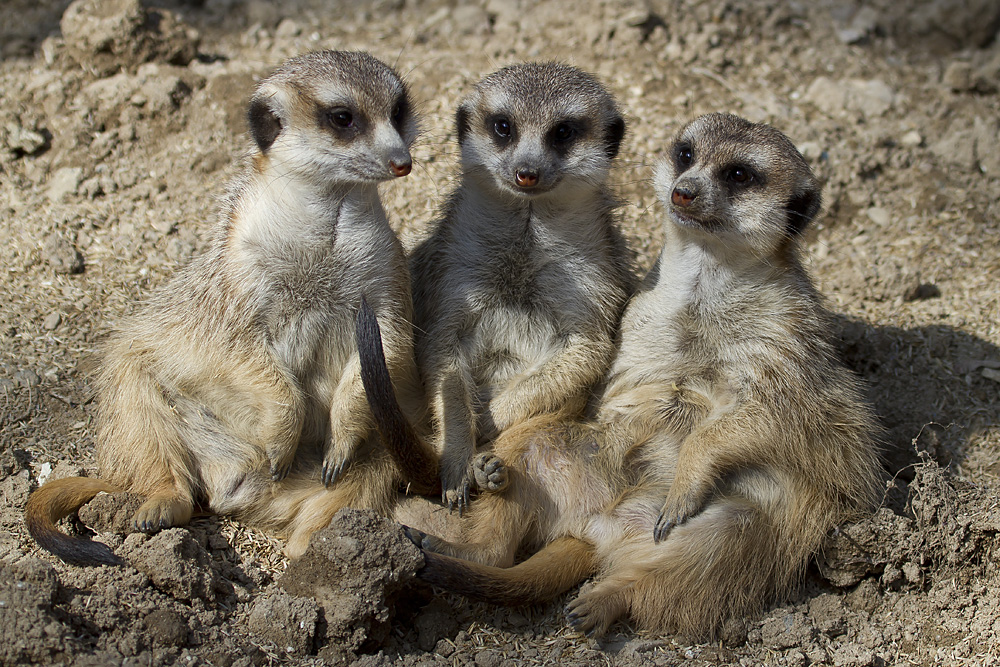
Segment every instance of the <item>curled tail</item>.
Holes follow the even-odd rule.
[[[435,494],[440,492],[440,482],[437,458],[430,447],[418,435],[403,412],[397,400],[384,355],[381,332],[376,315],[363,296],[356,321],[355,340],[359,352],[362,382],[378,433],[390,455],[402,472],[407,482],[415,492],[422,494]]]
[[[122,565],[123,561],[104,544],[83,538],[74,538],[58,530],[56,522],[76,511],[100,492],[118,492],[118,488],[99,479],[72,477],[47,482],[30,496],[26,505],[24,519],[27,530],[39,546],[68,563],[75,565]]]
[[[420,579],[445,590],[476,600],[507,606],[522,606],[549,601],[594,574],[597,566],[593,547],[588,543],[572,537],[564,537],[553,541],[522,563],[509,568],[498,568],[435,553],[424,551],[425,566],[417,575]]]

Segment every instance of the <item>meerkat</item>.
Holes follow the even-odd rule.
[[[619,616],[628,615],[645,629],[702,638],[715,637],[730,620],[756,614],[766,602],[790,592],[829,530],[871,507],[877,498],[880,476],[876,420],[853,375],[836,360],[821,299],[802,265],[798,240],[820,207],[820,186],[794,145],[779,130],[730,115],[710,114],[685,125],[655,173],[654,185],[666,211],[664,250],[623,316],[620,349],[589,421],[567,421],[547,416],[520,424],[493,443],[508,468],[509,485],[503,492],[480,497],[466,514],[462,543],[452,544],[411,529],[411,537],[429,553],[422,577],[451,590],[498,603],[521,604],[549,599],[591,575],[598,575],[566,608],[571,625],[590,635],[602,635]],[[549,542],[538,554],[509,569],[518,546]]]
[[[432,428],[438,449],[443,502],[461,513],[468,503],[470,489],[484,482],[492,489],[504,485],[502,462],[490,456],[474,457],[476,449],[510,426],[536,415],[550,413],[578,414],[613,358],[617,325],[632,285],[631,259],[613,213],[618,204],[607,183],[610,168],[626,128],[614,98],[595,77],[576,68],[556,63],[530,63],[504,67],[481,80],[457,108],[456,123],[461,155],[461,180],[432,232],[411,254],[417,363],[427,389]]]
[[[53,524],[101,491],[127,490],[146,497],[134,517],[135,528],[148,532],[186,524],[196,507],[234,516],[289,537],[285,552],[296,557],[307,547],[309,536],[344,505],[390,511],[400,479],[400,472],[374,434],[354,341],[355,317],[363,297],[388,325],[383,331],[387,364],[401,382],[416,382],[411,323],[412,306],[404,250],[388,223],[378,192],[378,183],[409,174],[416,121],[405,84],[393,70],[367,53],[322,51],[291,58],[257,86],[247,109],[251,143],[243,171],[231,185],[207,249],[110,334],[97,384],[99,401],[96,453],[101,479],[68,478],[45,484],[29,498],[25,515],[28,530],[41,546],[67,561],[81,564],[118,562],[104,544],[69,538]]]

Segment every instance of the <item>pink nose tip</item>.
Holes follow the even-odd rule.
[[[535,172],[527,170],[518,170],[515,174],[515,179],[518,186],[525,187],[534,187],[538,182],[538,176]]]
[[[692,194],[676,189],[672,192],[671,199],[672,203],[677,206],[686,207],[691,205],[695,198]]]
[[[395,177],[402,177],[408,175],[411,171],[412,166],[410,162],[399,164],[391,160],[389,163],[390,169]]]

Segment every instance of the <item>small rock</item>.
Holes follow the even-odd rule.
[[[968,91],[972,86],[972,68],[971,63],[963,61],[952,61],[945,70],[942,79],[943,83],[948,86],[951,90],[958,92]]]
[[[301,34],[302,29],[297,22],[289,18],[284,18],[279,23],[275,29],[275,37],[283,39],[294,38]]]
[[[866,214],[871,221],[878,226],[884,226],[888,224],[890,220],[890,216],[889,211],[881,207],[872,207],[866,210]]]
[[[879,14],[875,9],[870,7],[861,7],[854,14],[846,24],[837,29],[837,36],[844,44],[857,44],[865,42],[872,33],[873,35],[878,27]]]
[[[40,384],[41,379],[37,373],[29,369],[20,369],[14,373],[13,378],[22,388],[32,389],[36,387]]]
[[[832,661],[835,667],[867,667],[876,663],[876,656],[872,650],[860,644],[854,643],[849,643],[843,645],[837,649],[832,657]]]
[[[188,642],[189,628],[182,617],[178,613],[168,609],[157,609],[148,614],[143,620],[143,626],[147,634],[156,644],[164,646],[185,646]]]
[[[60,24],[67,52],[77,63],[101,76],[108,76],[122,68],[132,70],[142,63],[154,60],[185,66],[197,55],[198,33],[179,22],[171,12],[164,10],[146,10],[138,0],[74,0],[63,13]]]
[[[490,649],[486,649],[476,653],[474,660],[476,667],[499,667],[502,661],[502,656],[498,651]]]
[[[847,630],[846,607],[840,597],[830,594],[824,594],[810,600],[808,607],[808,615],[817,629],[831,637],[836,637],[844,634]]]
[[[84,259],[82,255],[70,241],[57,234],[51,234],[45,241],[42,248],[42,259],[58,274],[74,274],[81,273],[85,267]]]
[[[5,142],[8,150],[16,157],[27,155],[34,155],[40,153],[49,146],[49,139],[45,134],[17,125],[9,125],[7,128],[7,134]]]
[[[62,320],[60,313],[54,311],[45,317],[42,323],[43,329],[47,331],[53,331],[61,324]]]
[[[761,639],[766,647],[779,650],[803,645],[813,638],[814,628],[807,617],[802,612],[783,613],[778,610],[775,616],[765,619],[761,627]]]
[[[880,116],[890,109],[895,102],[895,92],[881,80],[860,80],[834,81],[826,77],[819,77],[807,88],[803,100],[809,102],[828,115],[837,116],[849,111],[859,113],[862,117],[869,118]]]
[[[418,635],[418,644],[423,651],[431,651],[443,639],[454,635],[458,628],[458,622],[453,608],[448,602],[441,598],[436,598],[420,611],[413,623]]]
[[[895,99],[895,91],[881,80],[870,80],[866,81],[851,81],[852,101],[852,106],[862,113],[864,117],[869,118],[881,116],[893,106]]]
[[[979,170],[994,177],[1000,176],[1000,150],[998,150],[998,136],[1000,136],[1000,123],[995,119],[986,119],[978,116],[974,119],[972,132],[975,143],[975,153]]]
[[[48,480],[52,473],[53,467],[50,462],[44,462],[39,467],[36,477],[39,486],[43,484]]]
[[[988,368],[983,368],[981,371],[981,375],[986,378],[992,380],[996,382],[1000,382],[1000,371],[994,369]]]
[[[809,162],[813,162],[820,158],[823,153],[823,148],[818,142],[804,142],[798,146],[799,151],[804,158]]]
[[[914,148],[920,146],[923,142],[923,137],[919,132],[912,130],[903,135],[900,140],[900,145],[907,148]]]
[[[903,297],[905,301],[909,302],[923,300],[940,297],[941,295],[940,289],[936,285],[929,283],[919,283],[905,290]]]
[[[157,216],[151,220],[151,225],[155,231],[164,236],[169,234],[175,230],[176,226],[176,221]]]
[[[46,190],[46,195],[49,200],[53,202],[59,202],[68,195],[76,194],[82,179],[82,169],[78,167],[65,167],[59,169],[53,173],[49,180]]]
[[[306,655],[313,651],[317,624],[320,619],[320,606],[310,598],[292,596],[280,589],[271,594],[258,597],[249,614],[248,624],[251,630],[261,637],[276,644],[283,653],[300,655]]]
[[[126,555],[129,561],[140,571],[146,574],[157,588],[181,600],[187,601],[198,599],[214,601],[222,583],[207,551],[184,528],[173,528],[158,533]]]
[[[99,533],[129,534],[136,530],[133,523],[133,518],[145,499],[141,496],[128,493],[100,493],[78,510],[78,514],[81,521],[87,526]]]

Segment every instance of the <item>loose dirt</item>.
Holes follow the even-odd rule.
[[[5,0],[0,10],[0,506],[0,663],[171,665],[358,664],[507,666],[555,664],[992,665],[1000,661],[1000,574],[998,566],[1000,439],[1000,6],[994,0],[850,1],[708,0],[453,3],[442,0],[284,0],[149,0]],[[601,643],[576,635],[564,622],[561,603],[510,611],[421,590],[410,581],[420,561],[391,525],[363,513],[344,513],[300,563],[288,563],[275,539],[224,518],[206,517],[151,537],[128,532],[129,497],[101,496],[64,529],[94,531],[128,563],[122,568],[75,568],[38,550],[20,524],[26,497],[43,479],[94,471],[92,374],[101,333],[203,246],[217,198],[244,147],[243,107],[255,81],[287,56],[320,48],[365,49],[397,67],[409,81],[423,121],[412,174],[383,188],[390,216],[407,245],[420,237],[453,186],[457,156],[452,120],[458,101],[472,83],[499,66],[525,60],[562,60],[594,72],[616,93],[627,113],[628,131],[616,171],[624,229],[642,267],[649,267],[660,245],[659,211],[650,184],[651,168],[680,124],[700,113],[723,110],[773,124],[791,136],[825,184],[825,209],[807,238],[810,267],[836,316],[834,333],[845,361],[866,381],[885,428],[886,498],[874,518],[837,529],[798,593],[736,631],[729,644],[693,645],[681,637],[646,635],[620,623]]]

